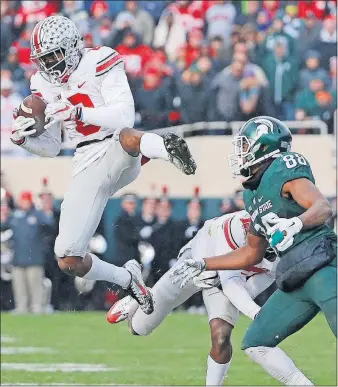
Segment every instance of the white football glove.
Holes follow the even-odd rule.
[[[277,250],[284,251],[290,247],[291,247],[294,242],[294,235],[298,234],[301,230],[303,228],[303,224],[299,217],[294,217],[289,219],[283,218],[278,218],[269,220],[269,223],[274,223],[275,225],[268,229],[267,234],[271,236],[274,232],[278,231],[278,230],[284,234],[284,237],[282,241],[276,245]],[[272,238],[270,238],[268,243],[272,243]]]
[[[17,145],[22,145],[25,141],[26,137],[36,133],[36,129],[26,130],[27,129],[35,124],[35,119],[33,118],[18,116],[18,110],[14,108],[13,114],[12,129],[12,133],[10,138],[13,143]]]
[[[202,259],[198,260],[190,259],[186,259],[181,262],[174,267],[170,275],[171,278],[173,278],[172,283],[175,284],[181,281],[180,287],[181,289],[185,287],[189,281],[201,274],[205,269],[205,261]]]
[[[47,123],[44,128],[47,129],[53,125],[57,122],[64,121],[75,121],[75,119],[80,119],[82,109],[73,105],[67,101],[61,102],[54,102],[47,104],[45,111],[45,120]]]
[[[193,278],[193,281],[196,286],[203,289],[206,289],[214,287],[218,287],[220,284],[220,280],[217,271],[204,271],[199,275]]]

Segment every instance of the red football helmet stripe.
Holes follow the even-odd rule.
[[[33,33],[33,43],[35,47],[35,50],[38,52],[40,50],[39,35],[42,24],[42,23],[38,25],[36,29],[36,26]]]

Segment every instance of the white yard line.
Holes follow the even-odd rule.
[[[139,385],[135,384],[127,384],[129,385],[123,384],[108,384],[110,385],[104,384],[93,384],[67,383],[52,383],[46,384],[26,383],[15,383],[11,384],[7,383],[2,383],[1,386],[136,386],[136,385],[140,387]]]
[[[43,347],[29,347],[31,346],[23,347],[7,347],[1,346],[1,355],[10,355],[25,354],[46,353],[54,353],[58,352],[52,349],[53,348]]]
[[[12,343],[17,342],[17,339],[14,338],[10,336],[2,335],[1,334],[0,339],[1,343]]]
[[[103,364],[90,364],[68,363],[51,364],[45,363],[1,363],[1,371],[18,371],[41,372],[106,372],[119,371],[121,368],[112,367],[108,367]]]

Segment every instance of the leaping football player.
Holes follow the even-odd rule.
[[[96,255],[87,252],[87,246],[97,227],[109,198],[119,190],[136,179],[140,171],[142,156],[151,159],[161,159],[169,161],[187,175],[195,173],[196,165],[184,140],[172,133],[162,137],[152,133],[145,133],[133,129],[135,115],[133,99],[124,68],[123,60],[119,53],[108,47],[84,48],[81,37],[74,23],[64,16],[51,16],[38,23],[33,30],[31,38],[31,59],[37,66],[38,72],[31,77],[31,91],[44,99],[47,104],[45,111],[47,125],[45,131],[38,137],[32,137],[35,131],[31,127],[35,122],[34,118],[16,117],[13,122],[11,139],[17,145],[35,154],[45,157],[56,157],[61,149],[61,123],[77,145],[70,184],[61,206],[59,233],[55,243],[55,253],[58,258],[59,267],[68,274],[92,280],[102,280],[117,284],[126,289],[146,314],[153,312],[152,298],[142,279],[140,266],[135,260],[129,261],[122,268],[100,260]]]
[[[248,177],[244,184],[244,205],[251,218],[251,223],[247,238],[247,245],[227,254],[198,260],[185,260],[173,273],[174,281],[180,280],[182,287],[186,286],[191,280],[205,270],[236,270],[260,263],[269,244],[274,247],[280,258],[276,271],[277,291],[270,297],[248,329],[243,339],[242,346],[248,356],[272,375],[282,381],[274,364],[285,364],[286,359],[282,357],[277,345],[291,335],[301,329],[322,311],[334,335],[336,336],[337,320],[337,235],[325,222],[333,214],[329,202],[316,186],[309,162],[300,154],[291,151],[292,137],[289,128],[282,122],[272,117],[262,116],[247,121],[233,139],[234,153],[228,157],[234,174]]]
[[[183,260],[190,259],[199,261],[203,256],[211,256],[232,251],[246,244],[246,232],[250,222],[249,214],[245,210],[206,221],[204,225],[190,242],[181,249],[176,263],[152,288],[154,303],[154,312],[150,315],[146,315],[129,295],[118,302],[107,312],[107,321],[113,324],[128,319],[129,327],[132,334],[142,336],[148,335],[161,324],[164,319],[176,308],[197,292],[201,291],[208,316],[211,339],[211,347],[207,361],[206,386],[221,385],[228,371],[232,357],[231,334],[237,320],[240,311],[252,319],[260,312],[260,306],[253,300],[258,296],[268,296],[274,290],[275,270],[277,262],[275,253],[268,253],[261,263],[246,270],[222,271],[218,273],[214,271],[206,271],[182,288],[179,283],[172,284],[171,274]],[[279,357],[285,359],[283,363],[279,364],[279,358],[274,359],[273,367],[278,372],[280,380],[287,384],[298,385],[308,385],[312,384],[287,356],[282,350],[278,349]],[[218,287],[220,281],[222,288]]]

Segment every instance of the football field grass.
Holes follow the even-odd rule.
[[[104,313],[62,313],[44,316],[22,316],[6,314],[1,314],[1,383],[25,383],[48,384],[56,383],[77,384],[190,385],[203,385],[206,361],[209,345],[208,325],[206,316],[197,316],[180,313],[171,314],[154,333],[147,337],[136,337],[129,334],[126,323],[121,323],[114,326],[106,323]],[[336,385],[336,342],[323,316],[319,315],[305,328],[284,342],[282,347],[316,385]],[[225,385],[280,385],[270,377],[257,365],[251,362],[240,349],[241,339],[249,322],[247,318],[241,317],[234,331],[232,340],[234,352],[233,359]]]

